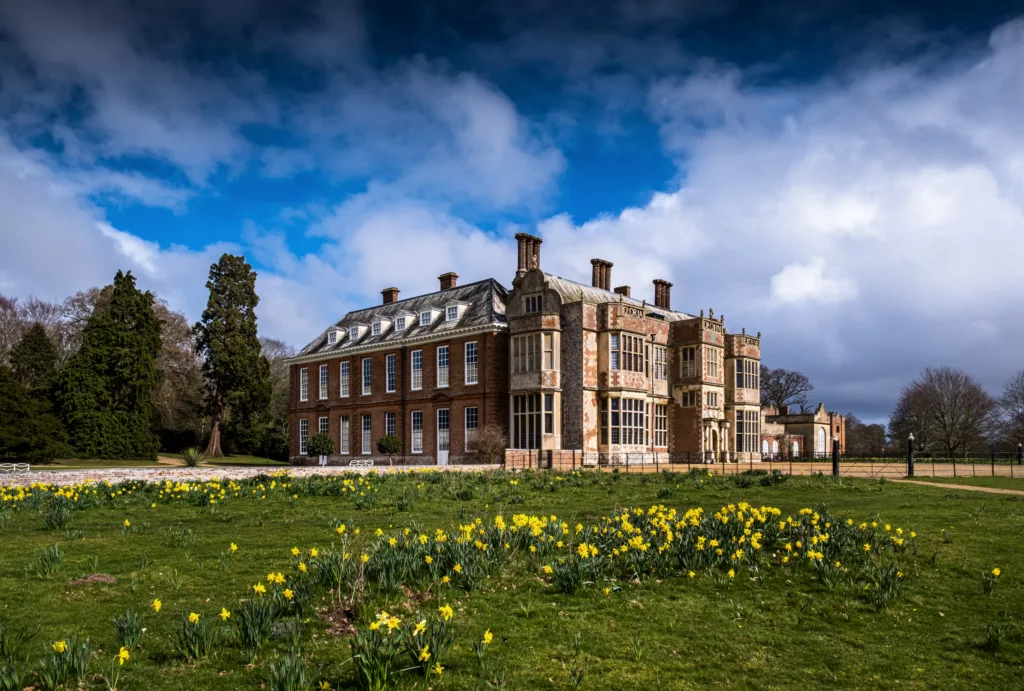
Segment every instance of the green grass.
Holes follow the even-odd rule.
[[[214,459],[205,459],[200,463],[200,467],[207,466],[237,466],[252,467],[256,466],[279,467],[288,467],[288,463],[250,455],[238,454],[240,455],[230,455]],[[178,453],[165,453],[161,452],[160,456],[182,460],[184,454]]]
[[[32,470],[79,470],[117,468],[139,468],[168,467],[155,461],[143,460],[117,460],[95,459],[57,459],[49,462],[31,465]]]
[[[556,515],[570,523],[590,523],[623,507],[704,507],[710,514],[729,502],[776,506],[794,517],[802,507],[823,504],[833,514],[917,531],[916,548],[903,558],[907,574],[903,596],[887,609],[876,611],[853,584],[845,580],[830,592],[808,571],[769,570],[762,584],[743,571],[732,581],[702,572],[692,579],[669,574],[635,583],[617,581],[618,590],[605,596],[602,583],[586,586],[573,596],[558,594],[526,557],[513,561],[500,578],[487,580],[476,590],[444,589],[440,599],[454,605],[456,638],[443,677],[429,683],[437,691],[485,689],[471,645],[489,628],[495,636],[486,658],[493,670],[505,670],[508,689],[567,689],[574,636],[579,631],[586,662],[584,690],[735,688],[1018,688],[1024,657],[1020,628],[1008,634],[996,653],[982,649],[987,624],[1024,622],[1024,551],[1018,547],[1024,524],[1024,503],[1019,497],[985,494],[950,494],[946,489],[866,480],[795,477],[780,485],[737,487],[737,478],[705,478],[702,484],[685,476],[631,476],[583,473],[578,481],[527,474],[510,490],[508,474],[494,473],[470,477],[409,475],[371,480],[380,490],[376,508],[358,510],[351,495],[289,497],[294,488],[272,490],[264,479],[267,499],[229,497],[212,506],[156,502],[152,490],[136,490],[74,513],[66,531],[45,531],[39,509],[16,509],[0,535],[0,622],[41,628],[29,647],[34,661],[50,643],[73,634],[88,638],[102,651],[91,667],[98,674],[116,652],[111,618],[128,606],[146,612],[142,645],[124,669],[120,689],[252,689],[266,681],[269,660],[288,646],[277,640],[251,666],[236,645],[224,645],[201,662],[186,662],[172,650],[169,635],[184,611],[213,618],[222,606],[235,611],[267,572],[295,572],[290,548],[327,547],[339,539],[333,528],[336,519],[362,531],[351,551],[359,554],[377,527],[394,535],[407,525],[431,534],[440,527],[452,534],[477,515],[489,522],[496,512]],[[318,674],[335,688],[353,688],[348,639],[329,632],[320,612],[311,616],[303,648]],[[62,570],[44,580],[25,571],[47,545],[60,544],[66,554]],[[437,605],[370,595],[366,616],[383,606],[409,620]],[[98,571],[118,578],[115,584],[69,585],[70,580],[88,573],[90,557],[98,559]],[[981,574],[998,566],[1003,572],[991,596],[983,595]],[[403,688],[426,689],[422,680],[407,674]],[[410,510],[398,511],[395,498],[412,498]],[[164,602],[159,615],[148,608],[154,597]],[[236,554],[227,554],[231,541],[240,547]],[[86,688],[105,688],[94,678]],[[949,543],[941,534],[953,526]]]
[[[927,482],[997,488],[1024,491],[1024,470],[1021,470],[1021,477],[1010,478],[997,476],[995,477],[986,477],[982,476],[974,477],[923,477],[915,476],[913,479]]]

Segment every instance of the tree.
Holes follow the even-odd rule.
[[[915,446],[926,451],[930,445],[938,446],[950,457],[970,450],[985,439],[995,428],[996,402],[976,381],[963,371],[949,367],[925,368],[921,376],[904,389],[890,418],[889,432],[894,444],[906,440],[912,432],[915,438]]]
[[[35,395],[49,397],[54,384],[57,370],[58,352],[42,324],[35,322],[25,333],[11,351],[9,356],[12,376]]]
[[[401,452],[401,442],[397,436],[391,435],[386,435],[378,440],[377,445],[378,452],[387,455],[389,459],[389,466],[393,464],[393,456]]]
[[[317,433],[311,437],[307,443],[307,455],[311,457],[315,456],[319,457],[322,465],[326,464],[326,457],[334,453],[336,449],[335,443],[332,437],[326,433]]]
[[[211,267],[207,287],[210,293],[207,306],[200,321],[193,328],[196,338],[196,351],[203,359],[202,371],[206,380],[208,410],[211,417],[211,430],[206,457],[222,457],[221,425],[226,424],[244,447],[258,445],[259,425],[265,421],[272,395],[269,361],[262,353],[258,336],[255,309],[259,299],[255,291],[256,274],[243,257],[225,254]]]
[[[852,413],[847,413],[845,417],[846,423],[846,443],[847,453],[862,453],[875,454],[885,449],[886,445],[886,431],[885,426],[878,424],[866,424],[861,421]]]
[[[998,404],[1002,415],[1002,427],[1003,437],[1008,441],[1015,444],[1024,442],[1024,369],[1013,376],[1005,386]]]
[[[157,365],[161,375],[160,384],[155,393],[152,424],[160,439],[162,448],[169,451],[175,451],[198,444],[202,436],[203,398],[203,379],[200,361],[195,353],[195,342],[189,321],[182,313],[172,310],[162,300],[154,303],[154,311],[161,326],[161,347],[157,357]]]
[[[787,405],[796,404],[802,407],[806,405],[807,398],[806,394],[813,390],[813,386],[805,375],[799,372],[782,369],[772,369],[761,365],[761,402],[763,406],[772,406],[780,409]]]
[[[484,426],[475,432],[470,442],[470,450],[476,452],[480,461],[487,464],[497,464],[504,458],[504,453],[507,446],[507,439],[505,431],[501,426],[493,423]]]
[[[160,379],[156,358],[161,346],[160,325],[153,310],[154,298],[152,293],[138,291],[131,273],[124,274],[119,271],[115,277],[108,306],[90,316],[82,332],[82,344],[58,377],[57,397],[62,417],[67,425],[72,446],[81,456],[96,458],[155,458],[158,444],[151,428],[153,398]]]
[[[50,411],[49,405],[44,401],[32,396],[29,390],[14,377],[8,367],[0,365],[0,460],[34,462],[52,459],[64,452],[63,434],[60,422]]]

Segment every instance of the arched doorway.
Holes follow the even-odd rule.
[[[762,455],[768,455],[769,451],[769,445],[768,440],[762,440]]]
[[[826,434],[824,428],[819,428],[817,432],[817,438],[816,451],[821,454],[824,454],[826,450],[825,446],[826,438]]]
[[[791,447],[791,455],[794,457],[799,457],[799,445],[797,441],[793,441]]]
[[[778,440],[773,440],[772,445],[772,454],[776,457],[779,453],[779,445]]]

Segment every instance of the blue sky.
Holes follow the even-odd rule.
[[[0,293],[54,299],[108,281],[117,268],[133,269],[143,284],[194,319],[203,307],[206,268],[223,251],[244,252],[259,271],[261,331],[300,346],[347,310],[377,302],[380,288],[397,284],[407,296],[435,289],[438,274],[455,269],[463,282],[491,276],[509,284],[515,267],[513,234],[526,229],[545,238],[541,264],[554,273],[588,282],[591,256],[614,261],[613,281],[651,298],[654,277],[672,280],[674,308],[726,314],[728,328],[763,332],[765,364],[805,371],[828,408],[884,419],[901,387],[926,366],[955,365],[975,374],[994,394],[1021,366],[1024,229],[1024,19],[1013,3],[842,2],[713,3],[682,0],[387,3],[163,0],[38,1],[0,8]]]

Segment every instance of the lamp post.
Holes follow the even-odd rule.
[[[1024,443],[1018,442],[1017,451],[1017,464],[1021,465],[1024,460]]]
[[[908,454],[907,458],[908,470],[908,477],[914,477],[914,437],[911,432],[908,436]]]

